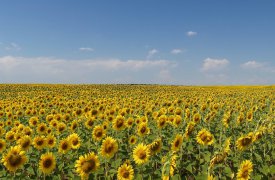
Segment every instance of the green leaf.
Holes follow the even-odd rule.
[[[275,165],[271,165],[270,168],[270,172],[271,174],[275,174]]]
[[[171,180],[181,180],[181,178],[179,174],[177,174],[173,176],[172,175]]]
[[[228,176],[231,177],[231,169],[229,167],[225,167],[224,169],[224,173]]]

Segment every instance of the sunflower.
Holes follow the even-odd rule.
[[[139,124],[137,128],[137,131],[138,135],[142,137],[149,134],[150,133],[150,129],[148,127],[147,123],[142,122],[142,123]]]
[[[140,144],[139,144],[134,148],[133,153],[133,157],[136,164],[140,165],[145,163],[149,160],[150,154],[150,149],[147,147],[149,146],[147,146],[142,143]]]
[[[85,127],[88,129],[92,129],[94,124],[95,120],[94,118],[90,118],[86,120],[85,123]]]
[[[56,138],[51,134],[49,135],[44,139],[46,139],[45,142],[46,140],[46,145],[48,148],[52,148],[55,147],[56,142]]]
[[[49,152],[47,153],[46,153],[42,155],[41,156],[39,163],[39,167],[40,171],[41,171],[45,174],[49,174],[53,172],[56,166],[56,159],[54,155],[52,154],[54,153]]]
[[[33,144],[36,149],[41,150],[45,147],[46,143],[45,138],[42,136],[36,136],[33,140]]]
[[[125,129],[126,125],[125,122],[125,118],[123,116],[119,115],[113,120],[113,129],[114,129],[118,131]]]
[[[172,151],[179,151],[182,145],[183,141],[183,136],[181,134],[177,134],[172,143],[171,142],[171,147]]]
[[[33,130],[28,126],[24,128],[23,133],[26,135],[31,136],[33,132]]]
[[[110,159],[110,157],[111,159],[118,150],[118,144],[116,140],[111,137],[106,137],[103,141],[102,146],[101,144],[101,149],[100,151],[102,156]]]
[[[32,127],[38,126],[37,125],[39,121],[38,117],[34,116],[29,119],[29,125]]]
[[[41,135],[46,134],[47,130],[47,125],[44,123],[40,123],[40,125],[39,123],[36,129],[36,131],[39,132],[37,133]]]
[[[185,130],[185,134],[184,134],[187,139],[191,134],[193,131],[196,124],[195,123],[191,121],[191,122],[188,123],[186,129]]]
[[[21,150],[20,146],[14,146],[7,152],[8,153],[4,155],[2,159],[2,162],[7,169],[11,172],[15,172],[16,170],[20,168],[27,162],[27,158],[24,151]]]
[[[167,116],[166,115],[162,115],[158,118],[157,123],[157,125],[159,129],[161,129],[165,127],[167,119]]]
[[[237,140],[236,145],[237,143],[237,148],[242,151],[246,149],[249,145],[253,143],[253,134],[252,132],[248,133],[250,134],[244,135]]]
[[[137,137],[134,135],[130,136],[130,137],[128,141],[129,144],[132,145],[136,144],[137,140]]]
[[[65,123],[61,122],[62,123],[58,123],[57,128],[58,135],[59,134],[61,134],[66,130],[67,126]]]
[[[58,121],[56,119],[52,119],[54,120],[50,120],[52,121],[49,123],[51,127],[57,128],[58,124]]]
[[[76,171],[82,178],[83,179],[87,179],[91,173],[97,171],[100,165],[100,162],[97,155],[93,152],[90,153],[79,157],[79,158],[76,162],[75,166],[76,170]]]
[[[174,176],[174,172],[176,168],[176,161],[178,157],[176,154],[173,154],[170,160],[170,168],[169,173],[171,177]]]
[[[0,139],[0,153],[2,153],[6,148],[6,141],[4,139]]]
[[[250,174],[253,170],[253,165],[251,161],[250,160],[246,160],[242,162],[238,170],[237,177],[238,180],[246,180],[250,179]]]
[[[6,138],[6,140],[11,142],[15,140],[15,133],[12,131],[8,131],[5,136]]]
[[[263,135],[263,131],[257,130],[259,131],[255,131],[257,132],[254,134],[253,142],[257,141],[261,139]]]
[[[72,150],[73,149],[78,149],[79,148],[81,144],[81,140],[79,136],[77,135],[79,134],[74,133],[69,136],[68,137],[69,142],[70,142]]]
[[[173,123],[174,126],[177,127],[181,124],[182,120],[182,117],[179,115],[175,115]]]
[[[131,117],[130,116],[127,120],[127,126],[128,128],[132,127],[132,126],[134,123],[134,119]]]
[[[24,136],[19,140],[19,144],[22,150],[27,151],[31,145],[32,144],[32,140],[30,136],[26,135]]]
[[[13,123],[11,119],[7,119],[9,120],[6,120],[6,126],[12,126]]]
[[[66,154],[71,148],[71,143],[67,140],[69,139],[62,139],[59,144],[58,152],[64,154]]]
[[[162,147],[162,142],[161,138],[159,138],[154,141],[149,145],[150,153],[152,155],[156,154],[160,152]]]
[[[202,145],[210,145],[214,143],[214,138],[212,134],[208,131],[205,129],[203,129],[199,131],[196,138],[198,143]]]
[[[94,127],[92,134],[93,139],[97,141],[100,141],[104,136],[105,138],[106,133],[103,127],[99,125],[98,125]]]
[[[73,121],[72,122],[70,126],[70,129],[73,131],[79,126],[77,121],[75,120]]]
[[[225,161],[223,160],[225,159],[227,155],[225,154],[219,153],[215,155],[214,156],[210,161],[210,168],[214,167],[214,165],[219,164]]]
[[[125,163],[119,167],[117,173],[117,179],[120,180],[132,180],[134,177],[134,172],[133,167],[129,164]]]
[[[230,140],[231,142],[231,137],[230,137],[226,139],[224,146],[223,153],[227,155],[229,155],[230,149],[230,144],[231,146]]]

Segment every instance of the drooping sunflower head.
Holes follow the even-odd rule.
[[[120,180],[132,180],[134,177],[134,172],[133,167],[129,164],[124,163],[124,164],[119,167],[117,173],[117,179]]]
[[[62,139],[59,144],[58,152],[64,154],[66,154],[71,148],[71,143],[67,140],[69,139]]]
[[[27,162],[27,158],[25,154],[25,151],[22,151],[20,146],[14,146],[7,152],[8,153],[4,155],[2,159],[2,162],[7,169],[11,172],[15,172],[16,170],[20,168]]]
[[[142,143],[140,144],[139,144],[134,148],[133,153],[133,157],[136,164],[140,165],[145,163],[149,161],[150,154],[150,150],[148,146],[147,146]]]
[[[4,139],[0,139],[0,153],[2,153],[6,148],[6,141]]]
[[[101,150],[100,151],[102,156],[110,159],[110,157],[111,159],[114,155],[118,150],[118,144],[116,140],[111,137],[106,137],[103,142],[101,146]]]
[[[69,136],[68,137],[69,142],[70,142],[72,150],[73,149],[78,149],[79,148],[81,144],[81,140],[79,136],[77,135],[79,134],[74,133]]]
[[[253,133],[249,133],[248,135],[243,135],[242,137],[238,138],[237,143],[236,141],[237,147],[238,149],[242,151],[246,149],[247,147],[253,143]]]
[[[161,138],[159,138],[157,139],[150,144],[149,146],[150,150],[150,154],[152,155],[156,154],[160,152],[162,147],[162,142]]]
[[[52,173],[54,170],[56,166],[56,159],[54,155],[52,154],[54,153],[49,152],[47,153],[42,155],[39,162],[39,168],[42,173],[47,174],[47,175]]]
[[[177,134],[172,143],[171,142],[171,147],[172,151],[179,151],[182,145],[183,141],[183,136],[181,134]]]
[[[100,165],[100,162],[97,155],[93,152],[90,153],[79,157],[79,158],[76,162],[75,166],[76,170],[77,173],[84,179],[88,178],[89,176],[92,172],[96,172]]]
[[[191,134],[193,132],[195,125],[195,123],[191,121],[191,122],[188,123],[186,128],[185,131],[185,137],[188,138]]]
[[[246,180],[250,179],[250,174],[253,170],[253,165],[251,161],[250,160],[246,160],[242,162],[238,170],[237,177],[238,180]]]
[[[101,141],[101,139],[105,137],[106,133],[106,132],[102,126],[98,125],[94,127],[92,134],[93,139],[96,141]]]

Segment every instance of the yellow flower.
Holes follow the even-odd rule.
[[[19,144],[22,150],[27,151],[31,145],[32,144],[32,140],[30,136],[26,135],[24,136],[19,140]]]
[[[181,134],[177,134],[172,143],[171,142],[171,147],[172,151],[179,151],[182,145],[183,141],[183,136]]]
[[[21,150],[20,146],[14,146],[7,152],[8,153],[4,155],[2,159],[2,162],[7,169],[11,172],[15,172],[16,170],[20,168],[27,162],[27,158],[24,151]]]
[[[148,128],[147,123],[142,122],[142,123],[139,124],[137,130],[138,135],[142,137],[149,134],[150,133],[150,129]]]
[[[47,131],[47,127],[45,123],[41,123],[37,126],[36,130],[38,133],[39,134],[45,134]]]
[[[132,145],[136,144],[137,140],[137,137],[134,135],[130,136],[130,137],[128,141],[129,144]]]
[[[113,129],[114,129],[119,131],[125,129],[126,126],[125,119],[123,116],[119,115],[113,120]]]
[[[117,173],[117,179],[120,180],[132,180],[134,177],[134,171],[132,166],[126,163],[125,163],[119,167]]]
[[[62,139],[59,144],[58,152],[64,154],[65,154],[71,149],[71,145],[69,141],[67,140],[69,139]]]
[[[111,159],[118,150],[118,144],[116,140],[111,137],[106,137],[106,139],[104,139],[102,144],[101,147],[101,151],[100,151],[102,156],[110,159],[110,157]]]
[[[46,143],[45,138],[40,136],[38,136],[33,139],[33,144],[36,149],[41,150],[45,147]]]
[[[184,134],[187,139],[191,134],[193,131],[196,124],[195,123],[191,121],[191,122],[188,123],[186,129],[185,130],[185,134]]]
[[[51,134],[47,136],[46,139],[46,144],[48,148],[52,148],[55,147],[56,142],[56,138],[52,135]]]
[[[133,157],[136,164],[140,165],[145,163],[148,162],[150,155],[150,151],[148,147],[142,143],[140,144],[139,144],[134,148],[133,153]]]
[[[205,129],[201,129],[203,130],[200,130],[196,138],[198,143],[202,145],[210,145],[214,143],[214,138],[212,134],[208,131]]]
[[[81,140],[79,136],[77,135],[79,134],[74,133],[68,136],[69,143],[70,142],[72,150],[73,149],[78,149],[79,148],[81,144]]]
[[[253,170],[253,165],[251,161],[250,160],[246,160],[242,162],[238,170],[237,177],[238,180],[246,180],[250,179],[250,174]]]
[[[93,138],[95,141],[100,141],[104,136],[105,138],[106,133],[103,127],[99,125],[98,125],[94,127],[92,134]]]
[[[53,172],[56,166],[56,160],[54,155],[52,154],[54,153],[49,152],[47,153],[42,155],[39,162],[39,167],[40,171],[41,171],[45,174],[49,174]]]
[[[244,135],[237,140],[236,145],[237,143],[237,148],[242,151],[246,149],[249,145],[253,143],[253,134],[252,132],[248,133],[250,134]]]
[[[2,139],[0,139],[0,153],[2,153],[6,148],[6,141]]]
[[[226,139],[224,146],[223,153],[227,155],[229,154],[230,150],[230,146],[231,142],[230,144],[231,138],[232,137],[230,137]]]
[[[159,138],[157,139],[149,145],[150,153],[152,155],[156,154],[160,152],[162,147],[162,143],[161,138]]]
[[[76,162],[75,166],[76,170],[76,172],[80,175],[82,179],[87,179],[91,173],[97,171],[100,165],[100,162],[97,155],[93,154],[95,153],[93,152],[90,153],[79,157],[79,158]]]

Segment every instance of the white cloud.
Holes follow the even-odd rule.
[[[172,51],[171,49],[171,54],[179,54],[183,52],[183,50],[179,49],[173,49]]]
[[[206,58],[203,62],[202,71],[206,71],[204,72],[211,71],[218,71],[223,69],[229,65],[229,61],[226,59],[218,59]]]
[[[189,31],[185,34],[190,37],[198,35],[197,34],[197,32],[191,31]]]
[[[256,69],[264,67],[264,64],[253,60],[254,61],[247,61],[246,63],[242,64],[241,65],[242,68],[249,69]]]
[[[143,74],[147,79],[152,79],[154,75],[163,69],[176,66],[175,63],[167,60],[131,60],[109,59],[99,60],[101,59],[73,60],[60,59],[45,57],[30,58],[9,56],[0,57],[0,71],[1,83],[6,82],[23,82],[28,83],[32,82],[47,83],[91,83],[112,83],[117,81],[117,79],[122,79],[127,76],[135,75],[139,78],[138,74]]]
[[[80,50],[79,51],[93,52],[95,50],[93,48],[87,47],[82,47],[78,49]]]
[[[151,49],[148,53],[147,58],[150,58],[154,55],[159,52],[157,49]]]
[[[21,50],[21,47],[16,43],[12,43],[14,42],[10,43],[7,45],[6,44],[5,50],[8,51],[17,51]]]

